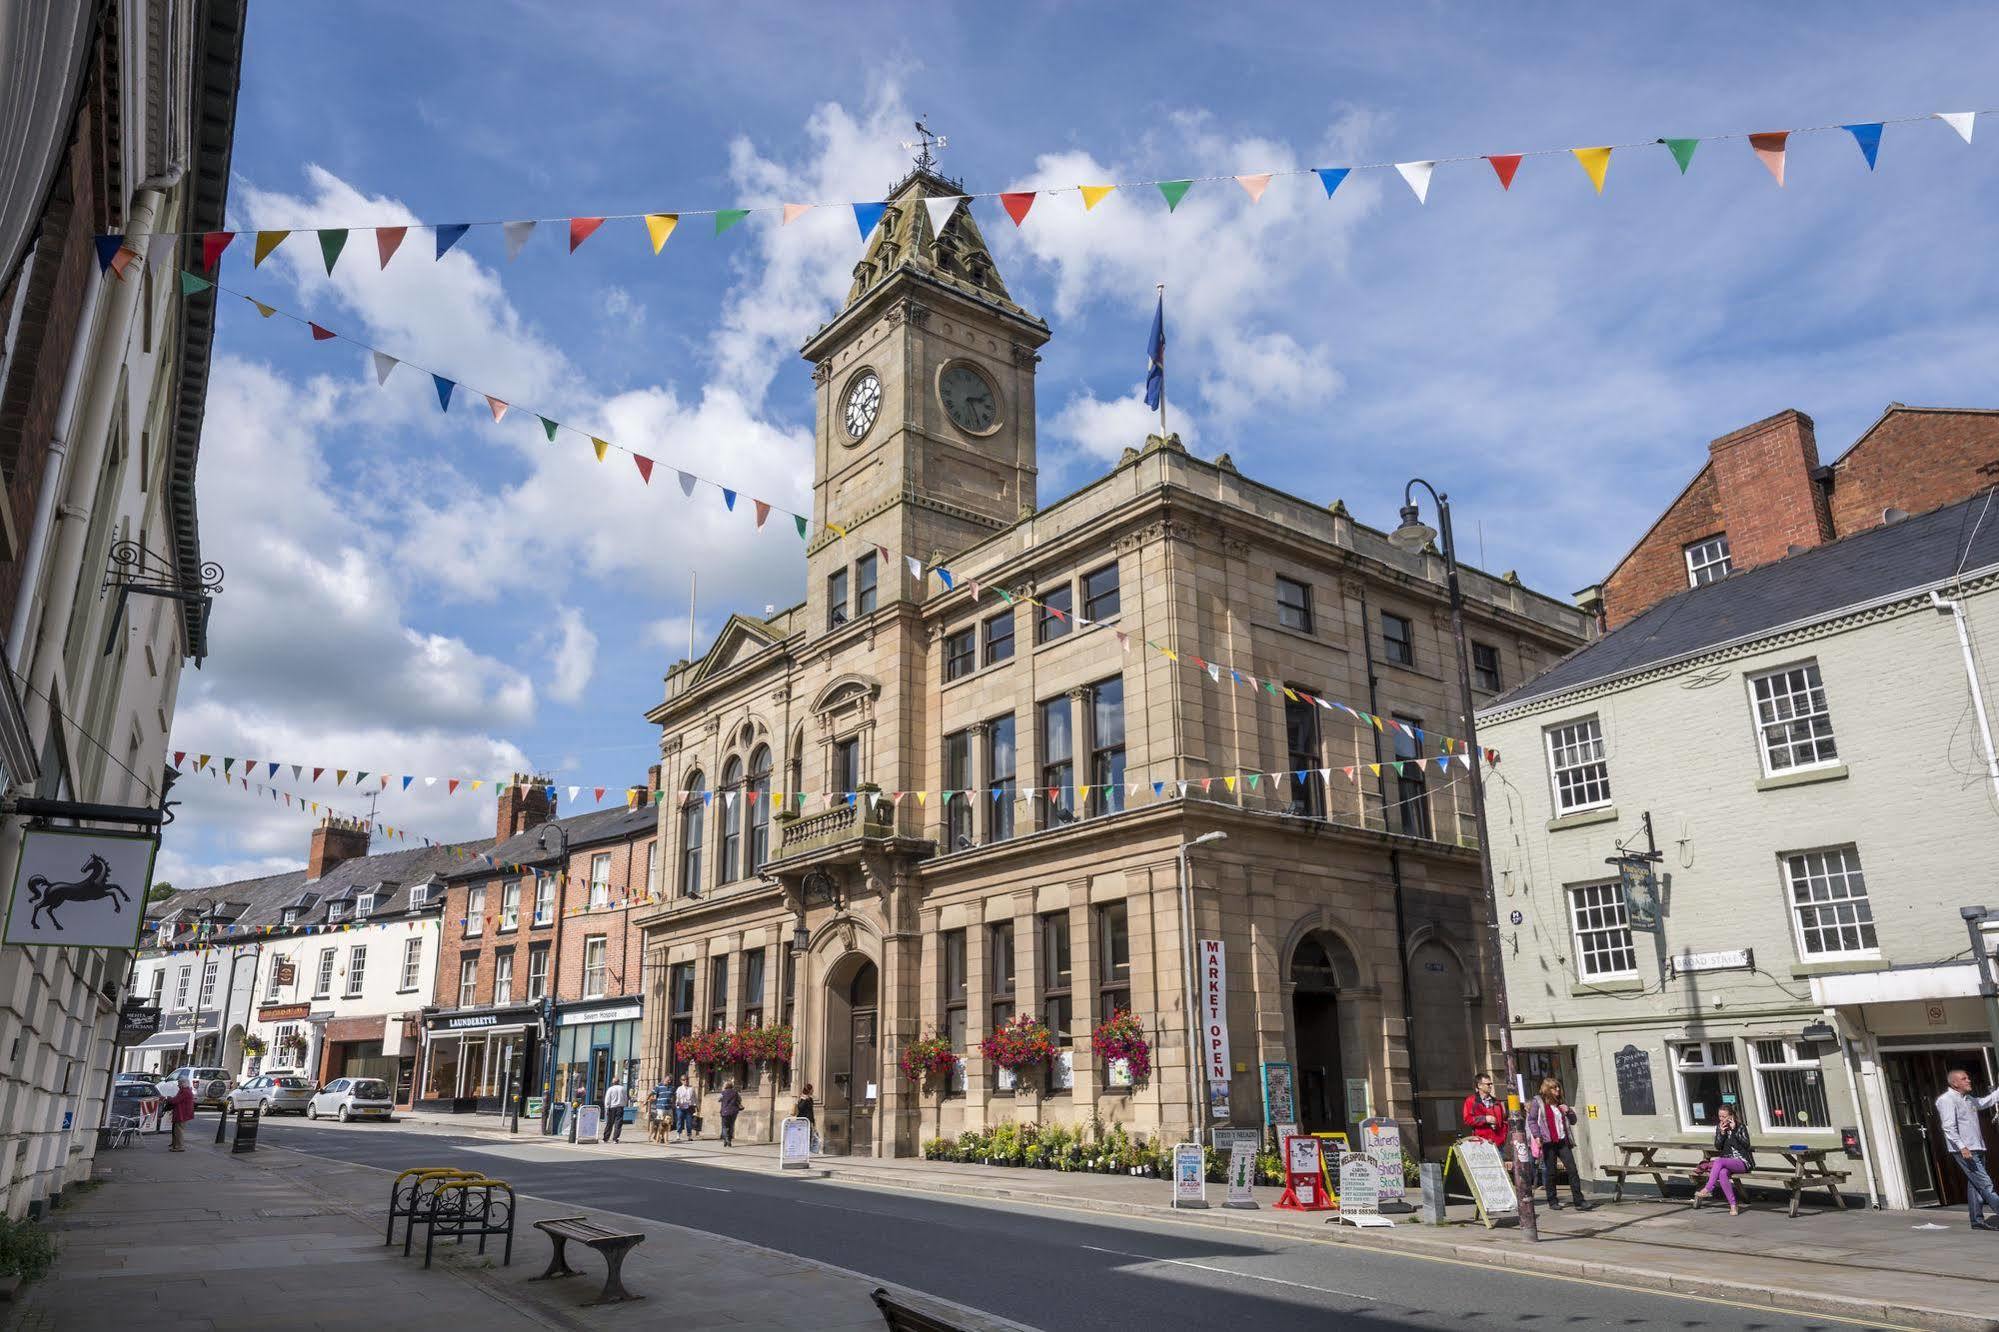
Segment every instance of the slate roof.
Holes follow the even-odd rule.
[[[560,818],[502,841],[479,844],[474,850],[484,852],[487,858],[482,860],[477,855],[454,861],[444,876],[455,881],[491,876],[497,863],[546,864],[555,860],[559,842],[551,836],[544,848],[541,840],[544,827],[559,825],[567,832],[570,851],[588,845],[622,840],[657,827],[657,814],[649,801],[632,810],[619,807]]]
[[[1568,655],[1535,678],[1494,700],[1481,713],[1494,712],[1592,683],[1607,680],[1795,624],[1820,621],[1848,609],[1917,591],[1949,579],[1961,566],[1967,572],[1999,564],[1999,492],[1989,490],[1967,500],[1860,533],[1687,590],[1654,605],[1614,631]]]

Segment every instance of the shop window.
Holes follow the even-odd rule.
[[[1016,1007],[1014,927],[1010,921],[988,925],[988,948],[993,1030],[999,1029],[1012,1019]]]
[[[788,943],[783,945],[780,986],[780,1022],[787,1027],[793,1027],[795,1020],[797,961],[795,949]],[[791,1064],[780,1064],[776,1070],[779,1088],[789,1089],[792,1081]]]
[[[458,1093],[462,1040],[456,1036],[435,1038],[428,1045],[425,1076],[422,1095],[427,1099],[448,1099],[456,1097]]]
[[[668,981],[669,1040],[666,1056],[673,1074],[676,1078],[687,1069],[677,1053],[679,1042],[692,1034],[695,1002],[695,966],[692,962],[674,964],[669,968]]]
[[[1718,1040],[1682,1044],[1673,1047],[1683,1129],[1690,1131],[1715,1127],[1720,1106],[1727,1103],[1740,1115],[1739,1081],[1735,1050],[1732,1041]]]
[[[1042,985],[1042,1014],[1058,1048],[1066,1047],[1072,1038],[1073,1006],[1071,991],[1072,975],[1069,918],[1065,910],[1042,915],[1038,921],[1040,932],[1040,956],[1038,960]]]

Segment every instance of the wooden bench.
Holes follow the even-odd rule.
[[[432,1167],[417,1167],[404,1170],[397,1174],[392,1181],[385,1245],[393,1245],[396,1222],[400,1219],[409,1221],[412,1232],[417,1214],[421,1183],[427,1179],[437,1184],[449,1179],[472,1177],[477,1173],[452,1168]],[[405,1257],[409,1251],[409,1242],[406,1236]]]
[[[435,1239],[441,1234],[461,1244],[467,1236],[478,1236],[478,1253],[484,1255],[488,1236],[505,1237],[503,1266],[510,1265],[516,1206],[513,1188],[505,1182],[481,1176],[442,1181],[431,1190],[429,1204],[412,1220],[412,1228],[420,1224],[426,1227],[425,1268],[431,1265]]]
[[[553,1251],[548,1268],[535,1281],[580,1275],[566,1264],[566,1245],[571,1239],[596,1250],[605,1257],[608,1265],[605,1283],[597,1298],[584,1302],[586,1307],[645,1298],[627,1291],[621,1281],[622,1264],[629,1251],[645,1239],[643,1233],[614,1231],[591,1223],[586,1218],[579,1216],[538,1221],[532,1224],[552,1239]]]
[[[889,1332],[965,1332],[962,1324],[945,1320],[940,1313],[918,1307],[910,1302],[892,1295],[886,1288],[876,1288],[871,1294],[871,1298],[881,1313]]]
[[[1831,1151],[1841,1149],[1794,1146],[1761,1148],[1762,1156],[1781,1155],[1786,1165],[1762,1165],[1733,1177],[1743,1186],[1755,1184],[1784,1189],[1788,1195],[1788,1216],[1797,1218],[1803,1191],[1808,1188],[1826,1187],[1836,1208],[1846,1209],[1839,1187],[1850,1175],[1847,1171],[1830,1169],[1825,1160]],[[1611,1201],[1620,1201],[1625,1181],[1631,1175],[1650,1175],[1665,1198],[1668,1176],[1688,1179],[1695,1190],[1705,1185],[1704,1171],[1714,1152],[1694,1144],[1651,1141],[1629,1141],[1616,1144],[1625,1159],[1619,1164],[1600,1167],[1601,1173],[1617,1180]]]

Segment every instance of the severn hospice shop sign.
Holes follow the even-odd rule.
[[[144,925],[145,907],[157,845],[154,835],[66,829],[30,829],[25,832],[10,894],[4,938],[7,944],[91,948],[135,948]]]

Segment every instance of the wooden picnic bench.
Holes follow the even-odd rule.
[[[883,1286],[871,1291],[871,1297],[883,1317],[889,1332],[964,1332],[962,1324],[946,1320],[940,1312],[918,1307],[908,1300],[893,1295]]]
[[[1691,1180],[1695,1189],[1705,1185],[1700,1173],[1714,1154],[1710,1146],[1674,1140],[1619,1140],[1615,1145],[1623,1157],[1619,1164],[1600,1166],[1602,1173],[1616,1180],[1612,1201],[1620,1201],[1627,1177],[1650,1175],[1664,1198],[1669,1175]],[[1838,1187],[1850,1176],[1848,1171],[1831,1169],[1826,1160],[1836,1148],[1792,1144],[1783,1146],[1764,1146],[1757,1149],[1760,1156],[1778,1155],[1786,1161],[1784,1166],[1760,1164],[1754,1169],[1735,1176],[1736,1181],[1784,1188],[1788,1193],[1790,1218],[1799,1215],[1802,1192],[1808,1188],[1826,1187],[1836,1208],[1844,1210],[1846,1205]]]
[[[534,1226],[549,1236],[554,1244],[549,1267],[534,1281],[580,1275],[566,1264],[566,1243],[574,1240],[596,1250],[605,1257],[608,1265],[605,1283],[597,1298],[585,1302],[585,1307],[645,1298],[627,1291],[621,1281],[622,1264],[629,1251],[646,1238],[642,1233],[614,1231],[590,1222],[584,1216],[551,1219],[534,1222]]]

